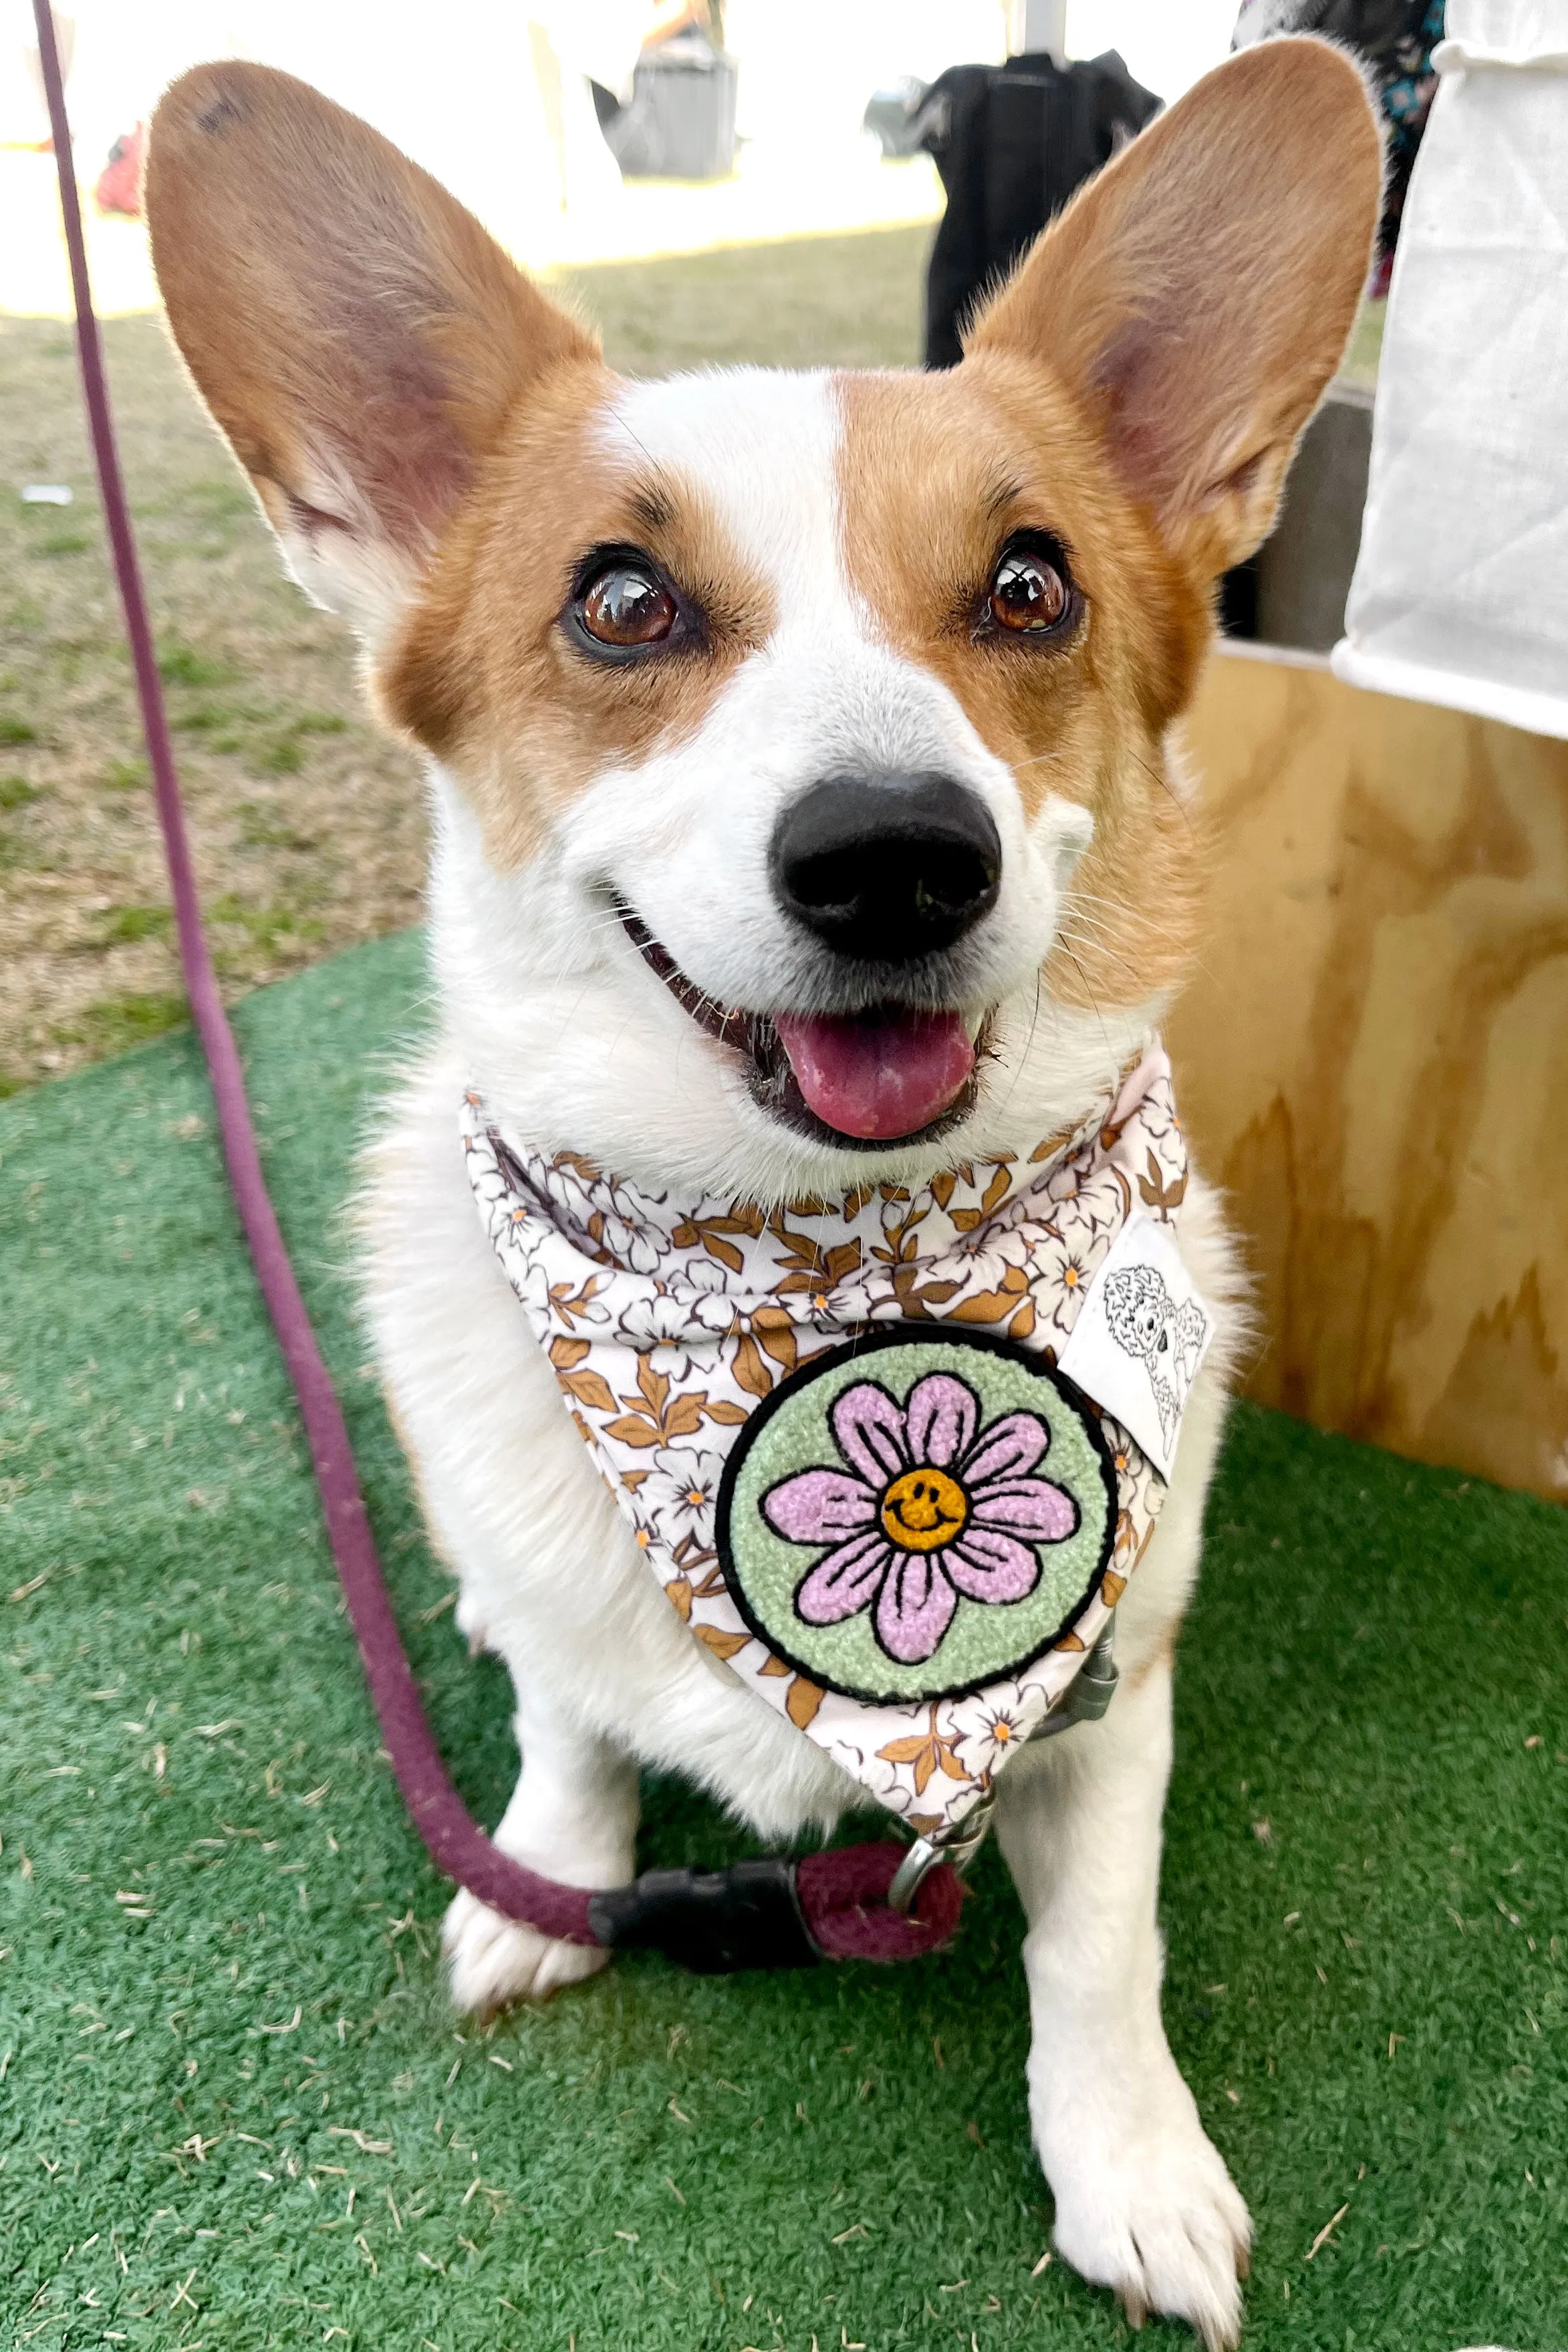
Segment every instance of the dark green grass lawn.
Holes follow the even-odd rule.
[[[184,1034],[0,1108],[0,2293],[17,2346],[347,2347],[350,2352],[710,2352],[1113,2346],[1127,2335],[1115,2308],[1056,2263],[1037,2273],[1050,2214],[1027,2145],[1018,1912],[1002,1867],[987,1853],[957,1947],[924,1966],[701,1982],[643,1958],[484,2036],[447,2012],[435,1955],[444,1890],[421,1859],[378,1751],[290,1408],[224,1192],[195,1048]],[[1164,1895],[1171,2039],[1258,2221],[1250,2346],[1428,2352],[1491,2342],[1546,2352],[1568,2343],[1568,1527],[1560,1512],[1243,1411],[1215,1495],[1206,1580],[1184,1648]],[[514,1766],[500,1673],[463,1657],[353,1327],[336,1222],[354,1128],[381,1055],[418,1016],[419,942],[403,937],[331,961],[239,1008],[271,1181],[346,1398],[376,1525],[447,1754],[482,1818],[500,1812]],[[706,1805],[662,1785],[648,1791],[647,1861],[724,1854],[739,1843]]]

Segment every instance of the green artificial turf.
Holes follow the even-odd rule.
[[[445,1891],[422,1859],[379,1754],[285,1387],[225,1193],[196,1053],[184,1034],[0,1108],[0,2294],[17,2345],[489,2352],[820,2352],[1117,2346],[1128,2334],[1111,2303],[1043,2255],[1050,2210],[1027,2145],[1018,1909],[994,1852],[983,1856],[959,1942],[922,1966],[699,1981],[646,1957],[485,2034],[448,2013],[435,1954]],[[1172,2043],[1258,2221],[1249,2346],[1427,2352],[1489,2342],[1549,2352],[1568,2341],[1568,2031],[1564,1998],[1568,1525],[1557,1510],[1242,1411],[1215,1493],[1206,1579],[1184,1645],[1164,1890]],[[361,949],[247,1001],[237,1015],[280,1211],[346,1398],[376,1527],[439,1730],[468,1801],[493,1821],[514,1765],[500,1670],[466,1662],[355,1333],[337,1216],[360,1108],[421,1001],[418,940]],[[706,1804],[663,1784],[648,1791],[646,1861],[731,1854],[741,1843]]]

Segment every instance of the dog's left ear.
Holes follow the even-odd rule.
[[[1043,236],[967,338],[968,352],[1010,354],[1048,366],[1089,409],[1130,490],[1152,509],[1168,543],[1194,573],[1209,578],[1249,554],[1269,530],[1294,446],[1342,360],[1367,274],[1382,189],[1382,141],[1358,68],[1344,53],[1320,40],[1290,37],[1248,47],[1210,73],[1095,178]]]

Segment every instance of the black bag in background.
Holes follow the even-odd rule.
[[[960,66],[944,72],[924,95],[914,129],[936,163],[947,194],[946,210],[936,234],[928,273],[925,362],[931,368],[953,366],[961,358],[960,331],[981,294],[1004,278],[1032,240],[1078,188],[1159,111],[1163,101],[1134,81],[1116,51],[1059,68],[1048,53],[1020,55],[1000,67]]]

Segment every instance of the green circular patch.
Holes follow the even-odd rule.
[[[1097,1422],[1069,1381],[1005,1339],[899,1328],[816,1357],[779,1385],[743,1428],[727,1464],[717,1507],[719,1555],[731,1596],[754,1633],[780,1658],[823,1687],[880,1704],[959,1696],[1015,1674],[1063,1636],[1093,1592],[1110,1552],[1118,1507],[1116,1475]]]

